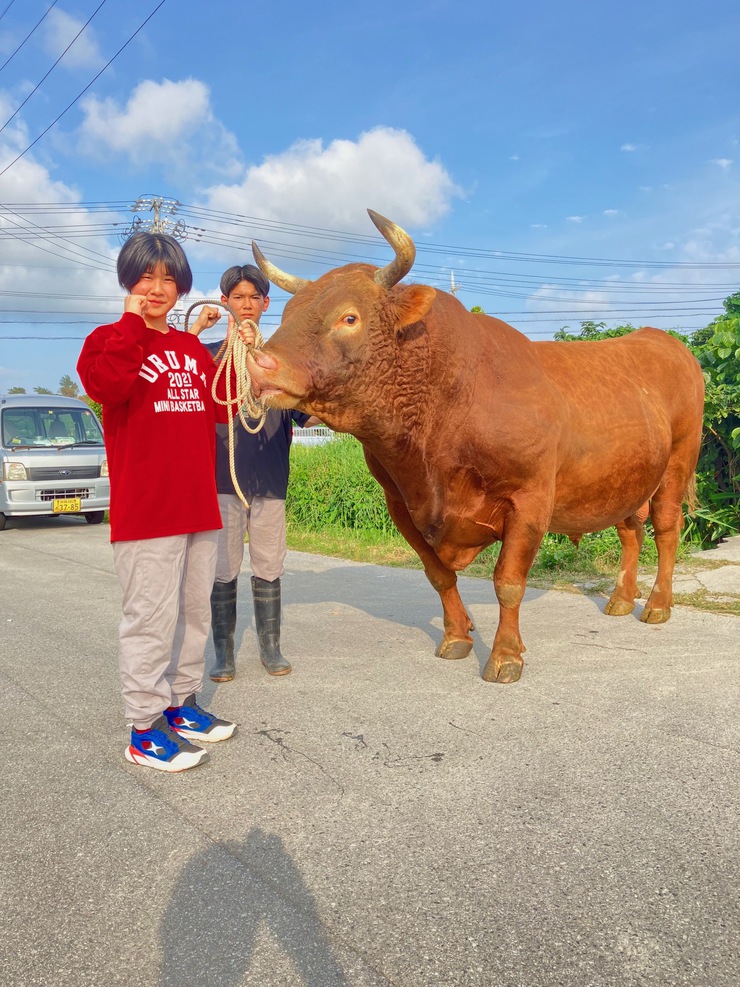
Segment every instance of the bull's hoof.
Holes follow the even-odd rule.
[[[634,603],[632,602],[617,598],[618,599],[610,599],[605,608],[605,614],[612,616],[622,616],[630,614],[634,609]]]
[[[500,684],[510,684],[519,680],[521,676],[523,668],[523,660],[510,657],[498,663],[494,663],[493,659],[489,659],[482,675],[483,680],[489,682],[494,682]]]
[[[653,608],[645,607],[640,618],[641,621],[649,624],[656,624],[663,623],[669,620],[671,613],[671,608]]]
[[[464,640],[451,640],[443,639],[435,652],[436,657],[438,657],[449,660],[454,660],[466,658],[469,654],[472,648],[472,642]]]

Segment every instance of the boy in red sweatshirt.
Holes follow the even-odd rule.
[[[165,234],[136,232],[122,247],[117,264],[119,282],[128,292],[120,321],[95,329],[84,343],[77,367],[86,394],[101,403],[111,483],[110,519],[115,568],[123,591],[123,615],[119,630],[119,662],[126,718],[132,722],[131,737],[125,756],[130,762],[166,771],[180,771],[195,766],[208,755],[192,741],[218,742],[232,736],[237,726],[201,709],[194,698],[203,683],[205,647],[210,628],[210,595],[214,579],[218,530],[221,524],[215,481],[215,420],[225,418],[226,410],[212,400],[211,387],[215,372],[214,360],[194,334],[180,332],[166,322],[169,311],[192,288],[192,273],[180,243]],[[217,308],[204,307],[195,323],[207,328],[220,318]]]

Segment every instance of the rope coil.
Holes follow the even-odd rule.
[[[231,307],[219,300],[205,299],[194,302],[187,310],[184,317],[184,332],[188,331],[190,313],[196,308],[206,305],[214,305],[225,309],[233,319],[235,331],[229,332],[215,357],[217,368],[212,387],[212,395],[214,402],[228,408],[228,445],[230,474],[236,493],[248,510],[250,506],[239,485],[235,465],[235,442],[234,421],[237,416],[246,431],[254,435],[261,430],[265,423],[267,411],[255,399],[252,391],[251,376],[248,372],[246,358],[248,353],[262,347],[264,341],[256,323],[251,320],[245,320],[254,332],[255,345],[248,345],[243,342],[240,331],[243,324]],[[225,372],[225,383],[226,401],[217,396],[218,382]],[[232,377],[235,382],[235,390],[232,395]],[[257,421],[253,426],[248,420]],[[235,407],[236,413],[231,412]]]

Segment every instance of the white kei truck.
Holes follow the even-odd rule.
[[[107,461],[102,430],[96,415],[84,401],[55,395],[0,394],[0,531],[6,527],[7,519],[43,515],[81,514],[89,524],[100,524],[109,506],[110,490]]]

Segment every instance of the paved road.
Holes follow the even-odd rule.
[[[463,578],[461,591],[477,625],[474,657],[450,663],[432,657],[441,633],[439,607],[422,574],[290,553],[285,584],[285,653],[295,661],[292,676],[271,680],[260,669],[246,607],[240,627],[239,676],[232,684],[206,687],[205,701],[241,724],[238,737],[215,748],[206,766],[171,777],[127,764],[115,657],[119,596],[105,529],[67,518],[10,526],[0,537],[0,665],[3,767],[0,962],[2,987],[245,987],[457,987],[735,987],[740,981],[738,867],[738,619],[677,608],[668,625],[644,626],[633,617],[606,618],[602,598],[530,590],[522,612],[528,651],[522,682],[505,688],[481,682],[497,619],[489,583]]]

